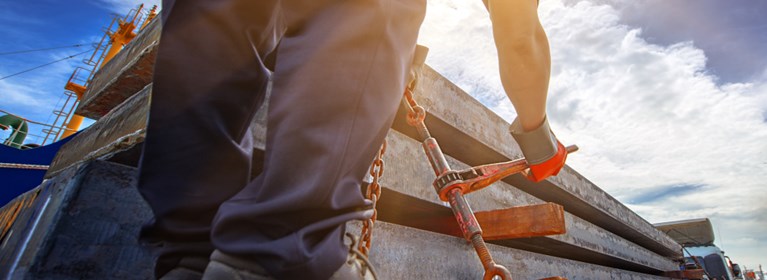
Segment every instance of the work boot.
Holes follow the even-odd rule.
[[[222,280],[226,279],[241,280],[274,280],[275,278],[270,277],[267,271],[259,266],[253,263],[236,257],[230,256],[215,249],[210,258],[211,259],[203,275],[202,280]]]
[[[202,277],[202,273],[201,269],[203,269],[209,261],[207,257],[184,257],[178,262],[177,266],[172,269],[158,279],[159,280],[200,280]]]
[[[275,280],[263,268],[248,261],[225,254],[217,250],[211,256],[211,260],[207,267],[201,280],[220,280],[225,279],[248,280]],[[350,233],[346,233],[346,236],[351,239],[347,261],[343,263],[341,267],[330,277],[330,280],[376,280],[377,278],[374,270],[369,261],[357,248],[358,238]],[[242,268],[247,267],[247,269]]]
[[[176,267],[158,279],[161,280],[200,280],[202,277],[202,273],[198,271],[183,267]]]

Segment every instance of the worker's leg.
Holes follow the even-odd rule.
[[[503,86],[518,115],[510,127],[510,132],[518,144],[530,167],[528,171],[528,179],[538,182],[557,174],[564,165],[567,155],[564,145],[559,143],[549,126],[546,116],[546,107],[550,68],[550,53],[548,40],[537,14],[537,1],[527,0],[486,0],[486,4],[490,13],[499,60],[500,75]]]
[[[210,224],[220,204],[242,189],[250,180],[252,137],[244,137],[253,114],[263,100],[268,73],[261,64],[250,41],[254,41],[265,52],[275,44],[270,36],[261,36],[274,30],[270,18],[277,1],[185,0],[181,1],[163,1],[163,29],[156,62],[148,130],[140,166],[139,190],[154,212],[155,219],[143,229],[141,236],[143,242],[150,245],[159,258],[155,275],[160,276],[176,266],[183,266],[202,271],[207,264],[207,258],[213,249],[209,239]]]
[[[424,0],[287,1],[283,2],[288,30],[279,47],[274,79],[275,83],[269,106],[265,168],[261,175],[233,198],[222,205],[214,223],[213,241],[217,249],[228,255],[262,266],[277,279],[327,279],[344,261],[348,250],[342,242],[345,221],[363,218],[370,205],[365,203],[360,191],[360,183],[391,124],[401,98],[425,7]]]
[[[547,37],[538,17],[537,10],[537,1],[529,0],[490,0],[486,3],[492,20],[495,43],[498,51],[500,74],[503,86],[518,115],[518,121],[525,132],[542,126],[546,113],[546,102],[550,72],[550,52]]]

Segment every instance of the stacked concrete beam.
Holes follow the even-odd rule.
[[[565,276],[571,279],[653,279],[662,272],[676,269],[675,259],[681,257],[681,247],[670,238],[572,169],[566,167],[559,176],[535,185],[520,176],[512,176],[485,189],[467,196],[474,210],[488,210],[549,202],[564,205],[567,233],[562,235],[511,240],[493,241],[492,249],[501,264],[511,267],[517,279],[529,279],[553,276]],[[427,67],[415,95],[416,100],[427,109],[426,124],[440,143],[453,169],[461,169],[469,166],[509,160],[522,156],[519,149],[508,134],[508,124],[432,69]],[[414,229],[420,226],[416,222],[382,214],[383,225],[375,231],[376,237],[385,240],[375,243],[371,259],[381,267],[388,279],[422,278],[429,279],[470,279],[482,272],[472,248],[458,238]],[[151,72],[139,71],[132,68],[147,69],[139,60],[125,57],[98,74],[94,80],[107,86],[92,87],[90,100],[114,100],[137,93],[122,105],[114,109],[88,130],[66,145],[51,167],[50,176],[94,158],[124,154],[126,137],[139,140],[145,124],[150,85],[147,79],[130,87],[111,86],[136,72],[151,78]],[[401,109],[392,130],[387,137],[389,144],[386,173],[382,182],[386,193],[399,194],[389,196],[412,199],[415,206],[404,211],[434,211],[444,213],[449,210],[436,197],[431,186],[434,176],[422,152],[414,129],[405,124],[404,113]],[[421,273],[411,264],[392,264],[412,258],[428,260],[431,255],[447,256],[455,254],[456,260],[420,265],[441,270],[432,277]],[[266,108],[262,108],[254,121],[255,156],[261,156],[264,148]],[[139,43],[125,48],[142,55],[153,52],[156,44]],[[432,237],[441,240],[426,250],[411,250],[414,256],[404,256],[404,248],[413,248],[432,243]],[[473,270],[457,274],[445,271]],[[527,260],[540,265],[525,265]],[[418,238],[398,238],[404,235]],[[138,148],[131,149],[134,157]],[[467,268],[464,263],[473,264]]]
[[[161,19],[157,17],[140,31],[135,38],[107,63],[100,68],[89,84],[76,110],[77,114],[96,120],[107,114],[111,110],[142,89],[151,82],[154,64],[161,31]]]
[[[111,112],[64,145],[51,163],[45,177],[50,178],[70,166],[89,160],[101,157],[129,147],[143,141],[144,132],[146,125],[149,108],[151,86],[145,85],[143,89],[111,109]]]
[[[483,273],[480,263],[473,250],[464,250],[458,249],[468,246],[464,240],[450,236],[442,235],[380,221],[376,226],[374,244],[370,253],[370,259],[381,279],[482,279]],[[655,279],[669,279],[663,277],[650,275],[582,262],[564,259],[491,244],[489,246],[495,260],[509,269],[516,280],[533,279],[541,279],[558,276],[571,280],[619,279],[624,280]],[[353,231],[358,231],[360,227],[356,223],[348,228]]]
[[[672,261],[572,214],[566,212],[565,217],[567,233],[553,236],[515,240],[496,241],[495,243],[540,253],[605,265],[610,265],[650,273],[675,270],[677,265]],[[388,136],[385,173],[381,183],[384,187],[437,204],[441,202],[431,186],[434,176],[421,148],[420,143],[396,131],[391,131]],[[525,205],[539,204],[543,201],[504,182],[499,182],[482,190],[466,196],[474,211],[483,211]],[[453,169],[464,169],[468,166],[448,156],[448,161]],[[382,200],[387,198],[382,195]]]
[[[440,141],[443,152],[469,165],[477,165],[514,159],[522,156],[518,146],[509,135],[508,128],[509,124],[435,71],[427,67],[414,96],[419,104],[427,109],[426,123],[434,137]],[[567,211],[588,221],[664,256],[671,257],[681,257],[681,246],[607,193],[569,167],[565,168],[558,176],[538,184],[531,183],[520,175],[509,177],[504,181],[538,198],[563,205]],[[417,139],[416,133],[400,118],[405,114],[399,113],[400,119],[393,128]]]
[[[150,219],[152,214],[135,189],[136,168],[97,160],[79,166],[65,169],[57,176],[33,191],[37,197],[36,203],[21,214],[25,219],[15,223],[10,234],[4,237],[0,258],[0,273],[11,279],[151,279],[152,256],[135,241],[142,222]],[[480,279],[483,273],[480,264],[463,239],[379,221],[376,225],[375,243],[371,252],[371,259],[382,279]],[[498,245],[489,245],[495,259],[511,270],[514,279],[535,279],[558,276],[574,279],[665,279],[660,277],[510,248]],[[360,232],[360,222],[350,222],[348,229],[353,232]]]

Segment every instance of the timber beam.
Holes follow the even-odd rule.
[[[668,271],[663,273],[663,276],[676,279],[688,279],[692,280],[699,279],[704,279],[705,273],[706,272],[702,269],[689,269],[691,270],[672,271]]]
[[[566,233],[564,214],[564,210],[562,206],[554,203],[544,203],[535,205],[519,206],[510,208],[476,212],[475,215],[483,231],[482,235],[484,239],[489,241],[536,237],[562,234]],[[460,234],[460,231],[453,233],[453,235]]]
[[[487,211],[476,212],[475,215],[483,231],[482,235],[485,240],[503,240],[517,238],[525,238],[561,234],[566,233],[564,215],[564,211],[561,206],[551,203],[523,206]],[[390,222],[420,229],[460,237],[464,237],[450,208],[445,206],[409,196],[388,188],[383,188],[382,195],[385,199],[380,199],[377,207],[379,220]]]

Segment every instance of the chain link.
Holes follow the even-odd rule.
[[[368,171],[372,177],[372,182],[368,185],[365,196],[365,197],[373,202],[373,213],[371,217],[363,222],[360,241],[358,245],[358,250],[367,257],[372,243],[372,233],[374,225],[377,219],[377,210],[376,208],[378,199],[380,199],[381,191],[381,187],[378,180],[383,176],[384,170],[384,165],[383,156],[386,150],[387,142],[385,139]]]

